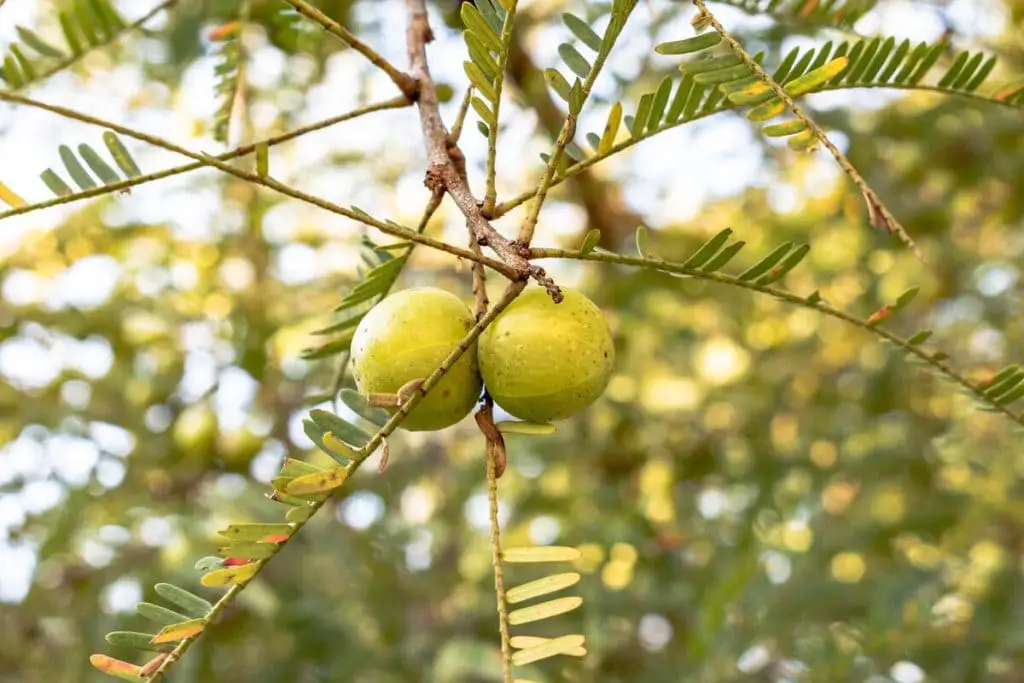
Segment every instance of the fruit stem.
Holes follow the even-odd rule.
[[[488,489],[490,528],[490,539],[492,554],[492,564],[494,571],[494,581],[501,642],[503,683],[513,683],[512,672],[511,647],[501,555],[498,493],[497,484],[499,461],[499,443],[488,437],[486,451],[486,465]],[[489,395],[485,395],[484,404],[478,414],[478,424],[482,420],[493,426],[492,413],[493,402]]]

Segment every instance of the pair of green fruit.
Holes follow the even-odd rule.
[[[599,307],[578,291],[563,288],[564,300],[556,305],[542,287],[530,287],[502,312],[407,416],[400,426],[411,431],[434,431],[460,422],[472,409],[485,385],[496,404],[515,417],[532,422],[547,422],[567,418],[590,405],[604,392],[614,364],[614,349],[608,325]],[[360,394],[397,394],[400,389],[431,374],[456,347],[476,322],[471,309],[455,295],[441,289],[424,287],[407,289],[384,299],[367,313],[355,331],[351,346],[354,379]]]

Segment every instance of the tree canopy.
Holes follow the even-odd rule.
[[[1024,664],[1024,510],[1021,506],[1024,325],[1019,319],[1024,242],[1024,3],[873,0],[475,0],[151,0],[0,0],[0,626],[0,681],[288,681],[411,682],[553,681],[674,683],[678,681],[1019,682]],[[572,419],[523,424],[485,399],[479,414],[434,433],[401,430],[407,413],[524,288],[582,291],[603,310],[614,340],[614,370],[602,397]],[[448,289],[478,313],[453,357],[386,407],[359,393],[350,370],[351,339],[365,312],[389,294],[419,285]],[[554,615],[531,624],[530,606],[543,601]]]

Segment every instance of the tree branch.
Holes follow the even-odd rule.
[[[704,0],[693,0],[701,15],[722,37],[732,50],[773,92],[814,135],[831,154],[839,165],[861,192],[865,201],[871,223],[891,235],[895,235],[919,260],[924,261],[924,256],[914,241],[844,154],[829,138],[821,127],[809,117],[803,109],[795,100],[743,47],[724,27],[710,11]]]
[[[43,80],[73,65],[84,58],[94,50],[102,49],[112,44],[125,33],[139,28],[162,11],[171,8],[177,4],[178,0],[165,0],[138,19],[114,32],[101,42],[91,45],[77,54],[73,54],[49,68],[37,74],[34,78],[15,90],[21,90],[28,86]]]
[[[72,119],[110,129],[128,137],[134,138],[197,160],[230,174],[334,213],[373,227],[387,234],[431,247],[473,261],[479,261],[511,279],[519,279],[519,273],[507,264],[484,256],[479,256],[471,251],[418,233],[406,227],[387,221],[382,221],[360,211],[349,209],[293,188],[270,177],[244,171],[211,156],[193,152],[163,139],[79,112],[55,105],[45,103],[5,91],[0,91],[0,100],[6,100],[49,111]]]
[[[483,407],[478,411],[475,417],[478,425],[485,436],[485,462],[488,492],[490,537],[496,604],[499,621],[499,629],[501,644],[503,683],[513,683],[511,641],[508,618],[507,597],[504,581],[501,552],[498,487],[497,480],[505,470],[507,457],[503,438],[493,421],[493,401],[489,395],[485,394]]]
[[[339,23],[335,21],[317,8],[304,0],[284,0],[299,13],[321,26],[324,30],[338,38],[344,43],[364,56],[375,66],[386,73],[403,94],[411,100],[415,100],[418,92],[418,82],[411,76],[399,70],[378,53]]]
[[[406,0],[408,21],[406,37],[411,71],[419,83],[419,95],[417,103],[428,160],[425,184],[432,190],[442,189],[450,195],[466,218],[468,226],[475,233],[479,246],[489,246],[515,274],[517,279],[525,280],[532,277],[546,287],[556,301],[561,301],[561,292],[543,269],[531,265],[520,248],[495,230],[483,215],[479,205],[468,185],[465,172],[465,159],[457,144],[452,141],[440,116],[436,88],[429,69],[426,54],[426,44],[433,39],[424,0]]]
[[[177,166],[153,173],[137,176],[113,183],[16,208],[0,213],[0,220],[21,214],[117,192],[150,182],[196,170],[210,165],[205,160]],[[373,112],[410,106],[412,101],[403,96],[376,103],[310,124],[279,135],[241,146],[213,158],[222,161],[229,161],[253,153],[258,145],[272,147],[312,132]]]
[[[906,354],[913,357],[961,387],[973,398],[982,403],[992,412],[998,412],[1019,425],[1024,426],[1024,413],[1018,414],[985,393],[984,389],[972,383],[948,363],[935,357],[917,345],[877,325],[832,307],[821,300],[813,301],[776,287],[758,284],[750,280],[742,280],[738,277],[716,272],[704,272],[698,267],[687,267],[682,264],[663,261],[658,259],[627,256],[603,251],[581,252],[577,250],[569,250],[550,248],[532,248],[530,258],[541,259],[548,258],[581,260],[640,267],[728,285],[771,296],[781,301],[817,311],[830,317],[838,319],[888,341]]]

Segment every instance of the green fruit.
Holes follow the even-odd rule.
[[[373,393],[396,394],[406,383],[427,378],[457,346],[475,322],[473,313],[458,297],[441,289],[424,287],[404,290],[384,299],[368,312],[358,326],[351,344],[353,375],[359,392],[365,396]],[[470,412],[481,393],[481,381],[477,367],[477,351],[475,343],[413,409],[400,426],[411,431],[427,431],[441,429],[457,423]],[[388,408],[392,414],[398,409]]]
[[[534,422],[545,422],[566,418],[586,408],[602,394],[610,378],[614,362],[614,347],[607,323],[600,309],[580,292],[562,287],[564,300],[557,305],[543,288],[531,287],[526,290],[484,331],[479,340],[479,356],[480,370],[489,393],[498,405],[515,417]]]

